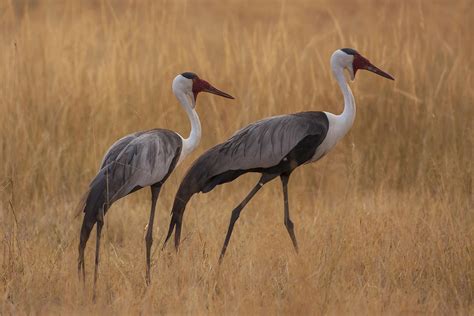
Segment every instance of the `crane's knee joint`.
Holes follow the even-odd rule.
[[[151,233],[147,233],[145,239],[146,243],[152,244],[151,243],[153,242],[153,238]]]
[[[231,217],[233,221],[234,219],[234,221],[238,219],[240,215],[240,212],[242,208],[240,206],[236,208],[232,211],[232,215]]]

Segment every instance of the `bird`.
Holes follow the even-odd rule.
[[[310,111],[270,117],[254,122],[239,130],[228,140],[209,149],[196,160],[187,171],[176,194],[171,213],[171,220],[163,248],[175,229],[175,247],[178,252],[184,211],[193,194],[209,192],[219,185],[230,182],[249,172],[260,173],[261,178],[239,205],[233,209],[224,243],[219,258],[219,264],[224,256],[235,224],[245,206],[264,185],[279,176],[282,184],[284,211],[284,223],[296,252],[298,253],[298,245],[290,215],[288,196],[288,182],[291,174],[297,167],[317,161],[327,154],[352,127],[356,113],[355,100],[343,71],[348,71],[351,80],[354,80],[358,70],[367,70],[388,79],[395,80],[392,76],[373,65],[370,61],[352,48],[341,48],[333,53],[330,60],[330,66],[344,98],[344,111],[338,115],[321,111]]]
[[[99,259],[100,238],[106,212],[115,201],[145,187],[151,187],[151,210],[145,239],[146,243],[146,282],[148,286],[151,282],[150,271],[150,253],[153,240],[152,236],[155,211],[156,205],[161,188],[174,169],[192,152],[197,148],[201,138],[201,127],[200,120],[195,108],[197,96],[201,92],[211,93],[225,98],[234,99],[231,95],[217,89],[194,73],[190,72],[185,72],[176,76],[172,83],[172,91],[185,110],[191,124],[191,131],[189,137],[185,138],[176,132],[170,130],[158,128],[129,134],[115,142],[107,151],[103,158],[99,170],[81,201],[79,208],[84,212],[84,216],[80,233],[78,267],[79,276],[85,280],[84,251],[92,228],[97,222],[97,233],[94,278],[94,293],[97,280]]]

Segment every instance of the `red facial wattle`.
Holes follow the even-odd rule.
[[[193,79],[193,85],[192,90],[195,100],[197,99],[197,95],[201,92],[203,91],[210,86],[210,84],[204,80],[198,78],[194,78],[196,79]]]
[[[357,70],[362,69],[366,69],[364,68],[368,63],[369,65],[369,61],[360,55],[354,55],[354,59],[352,65],[353,65],[353,69],[354,75],[355,76],[357,72]]]

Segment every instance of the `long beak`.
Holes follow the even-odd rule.
[[[234,99],[234,97],[222,91],[221,91],[214,87],[210,85],[208,88],[203,90],[203,92],[206,92],[220,96],[231,99]]]
[[[372,64],[370,63],[366,66],[362,68],[369,71],[370,71],[376,74],[391,80],[395,80],[391,75],[381,70]]]

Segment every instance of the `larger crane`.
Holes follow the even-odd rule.
[[[125,136],[113,144],[106,153],[102,161],[100,169],[90,185],[81,205],[84,213],[84,217],[80,234],[78,267],[79,275],[81,271],[85,280],[84,254],[86,244],[93,226],[97,223],[97,234],[94,279],[94,295],[98,271],[100,240],[105,214],[112,204],[119,199],[129,194],[145,187],[151,187],[151,209],[146,235],[146,283],[150,284],[150,253],[153,240],[152,235],[156,203],[162,186],[176,166],[198,146],[201,138],[201,124],[197,113],[195,109],[197,96],[201,92],[206,92],[232,99],[232,96],[217,89],[191,72],[185,72],[175,77],[172,84],[172,91],[185,110],[191,123],[191,131],[188,138],[184,138],[176,132],[164,129],[155,129],[139,132]]]
[[[304,164],[317,161],[330,151],[336,144],[352,127],[356,113],[356,107],[353,95],[344,75],[344,70],[348,71],[351,79],[354,80],[356,73],[359,69],[367,70],[386,78],[394,80],[392,76],[376,67],[354,49],[344,48],[335,51],[331,58],[330,65],[344,97],[344,111],[339,115],[326,112],[306,112],[270,117],[253,123],[239,130],[228,140],[211,148],[196,160],[186,174],[180,186],[173,204],[171,221],[165,242],[165,246],[175,228],[175,246],[177,251],[179,246],[183,216],[187,203],[194,194],[200,192],[206,193],[212,190],[218,185],[230,182],[242,175],[249,172],[256,172],[261,174],[260,180],[245,198],[232,212],[227,234],[221,251],[219,263],[224,256],[235,224],[242,210],[264,184],[277,177],[281,178],[284,201],[284,222],[294,247],[298,252],[298,246],[294,230],[294,225],[290,218],[288,199],[288,183],[290,175],[294,169]]]

